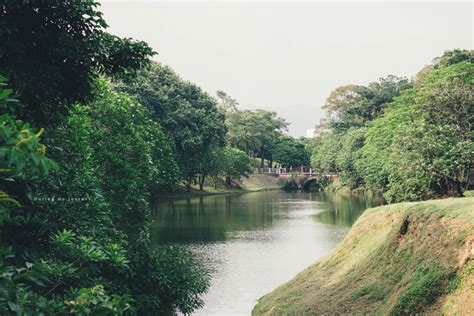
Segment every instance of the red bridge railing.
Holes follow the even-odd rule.
[[[262,174],[276,175],[285,174],[307,174],[311,175],[315,173],[311,166],[302,166],[300,167],[270,168],[255,168],[255,173]]]

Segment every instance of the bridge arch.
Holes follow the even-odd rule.
[[[305,181],[301,183],[301,190],[304,191],[309,191],[311,184],[317,183],[317,178],[315,177],[310,177],[306,179],[305,180]]]
[[[318,175],[310,176],[301,181],[300,189],[303,191],[309,191],[311,184],[316,184],[317,188],[320,188],[325,186],[336,179],[337,179],[337,175],[325,174],[327,175]]]

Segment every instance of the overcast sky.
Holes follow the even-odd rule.
[[[460,3],[452,2],[344,2],[214,2],[112,1],[101,1],[105,19],[110,26],[109,32],[117,35],[147,41],[159,54],[154,59],[170,66],[184,79],[194,82],[213,96],[217,90],[223,90],[239,101],[241,108],[261,108],[275,111],[290,122],[290,135],[303,136],[308,128],[312,128],[324,114],[321,109],[328,94],[336,87],[347,84],[366,84],[389,74],[410,77],[444,51],[456,48],[473,49],[473,5],[469,2]]]

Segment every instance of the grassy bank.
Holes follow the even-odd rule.
[[[242,179],[241,188],[244,190],[252,192],[266,190],[270,190],[281,189],[282,185],[277,183],[277,178],[272,176],[261,174],[253,174],[246,178]]]
[[[368,210],[359,218],[346,238],[330,255],[308,268],[293,279],[260,299],[252,312],[256,315],[290,315],[356,313],[387,314],[400,315],[417,313],[459,315],[474,314],[474,197],[466,197],[420,202],[394,204]]]
[[[186,197],[210,195],[223,194],[230,194],[271,190],[281,189],[283,187],[277,183],[277,178],[268,175],[260,174],[252,174],[247,178],[243,178],[240,184],[230,187],[226,186],[224,181],[218,183],[216,188],[213,183],[205,183],[204,190],[200,191],[198,186],[193,186],[190,192],[186,191],[184,187],[179,187],[177,190],[166,195],[168,197]]]

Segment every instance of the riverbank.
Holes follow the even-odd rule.
[[[344,241],[328,256],[306,269],[292,280],[261,298],[253,311],[254,315],[362,313],[402,315],[418,313],[435,314],[474,314],[474,294],[472,289],[474,285],[474,198],[466,197],[420,202],[393,204],[367,210],[357,221]]]
[[[233,194],[262,191],[271,190],[278,190],[283,188],[283,186],[277,182],[277,178],[272,176],[261,174],[252,174],[247,178],[243,178],[241,182],[234,186],[228,187],[224,182],[218,183],[217,187],[210,183],[206,183],[203,190],[199,190],[198,186],[193,186],[190,192],[186,191],[184,187],[179,188],[173,192],[167,194],[166,197],[177,198],[182,198],[198,196],[202,196],[222,194]]]

